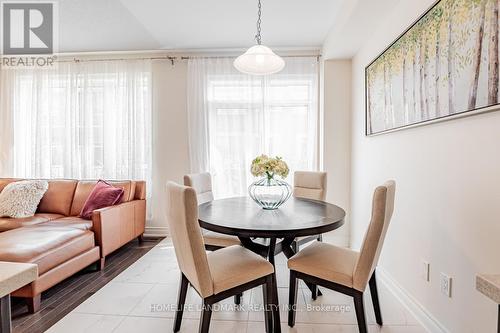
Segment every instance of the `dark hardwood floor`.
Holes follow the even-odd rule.
[[[27,307],[21,299],[12,298],[12,314],[13,318],[12,323],[14,333],[36,333],[45,331],[114,278],[159,243],[164,238],[145,238],[143,243],[141,244],[136,240],[130,242],[114,253],[106,258],[106,265],[103,271],[96,271],[95,267],[91,266],[77,274],[65,280],[42,294],[41,310],[34,314],[27,313]]]

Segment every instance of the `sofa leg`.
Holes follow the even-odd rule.
[[[26,298],[26,302],[28,307],[29,314],[30,312],[32,314],[37,312],[40,310],[41,300],[41,294],[39,294],[31,298]]]
[[[142,234],[137,237],[139,244],[143,244],[144,240],[144,234]]]
[[[105,266],[105,257],[102,257],[100,260],[99,264],[99,268],[101,268],[98,270],[103,270]]]

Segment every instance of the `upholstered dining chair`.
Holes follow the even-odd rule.
[[[326,199],[327,187],[327,172],[297,171],[294,174],[294,184],[293,193],[294,197],[301,198],[323,201]],[[291,246],[295,253],[300,250],[300,246],[315,240],[322,241],[322,235],[303,236],[298,237],[292,242]],[[312,284],[311,289],[312,299],[316,300],[318,295],[322,295],[321,291],[316,287],[318,286]]]
[[[207,172],[206,173],[190,174],[184,176],[184,185],[191,187],[196,191],[198,204],[202,204],[213,200],[214,198],[212,188],[211,174]],[[202,232],[206,250],[213,251],[232,245],[239,245],[240,243],[239,239],[235,236],[227,235],[202,229]]]
[[[288,323],[292,328],[295,323],[295,313],[294,308],[297,298],[297,279],[340,292],[353,297],[358,325],[360,333],[367,333],[367,327],[364,308],[363,297],[367,285],[369,285],[375,312],[376,321],[379,325],[383,324],[380,308],[375,273],[376,268],[385,237],[394,209],[395,181],[389,181],[375,189],[373,197],[371,219],[360,252],[319,242],[315,242],[298,253],[288,260],[288,266],[290,270],[289,309]]]
[[[294,182],[293,193],[294,197],[301,198],[323,201],[326,199],[327,187],[327,172],[296,171],[294,174]],[[302,245],[315,240],[322,241],[322,235],[318,235],[316,236],[305,236],[296,238],[292,245],[295,252],[298,252],[300,245]]]
[[[275,284],[274,268],[267,260],[239,245],[230,246],[207,254],[204,246],[201,229],[198,223],[198,206],[196,193],[193,188],[179,185],[170,181],[167,185],[167,220],[177,260],[181,273],[181,281],[173,331],[177,333],[180,329],[188,286],[190,284],[203,300],[202,314],[200,320],[199,332],[208,332],[209,328],[213,305],[222,300],[258,286],[263,287],[266,332],[279,331],[279,315],[277,295],[277,288]]]
[[[214,200],[212,188],[211,174],[207,172],[204,173],[190,174],[184,176],[184,185],[187,186],[192,187],[196,192],[198,204],[202,204]],[[240,245],[239,239],[235,236],[228,235],[206,230],[202,228],[202,234],[206,250],[213,251],[234,245]],[[242,294],[239,294],[234,297],[234,303],[238,305],[241,304]]]

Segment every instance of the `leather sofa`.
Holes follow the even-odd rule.
[[[40,307],[41,293],[70,276],[92,264],[97,263],[98,269],[103,269],[106,256],[135,238],[141,241],[145,229],[146,207],[146,187],[144,181],[109,181],[112,185],[123,188],[124,194],[121,202],[117,205],[93,211],[92,220],[85,220],[77,217],[97,181],[59,180],[49,180],[49,186],[40,203],[34,217],[20,219],[0,218],[0,261],[34,263],[38,265],[38,278],[30,284],[14,292],[12,296],[26,298],[29,312],[37,312]],[[0,178],[0,193],[7,184],[21,179]]]

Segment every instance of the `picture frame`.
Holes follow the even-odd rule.
[[[500,0],[438,0],[431,6],[372,61],[365,68],[365,136],[371,136],[476,114],[500,109],[498,63],[499,54],[498,47],[498,15]]]

